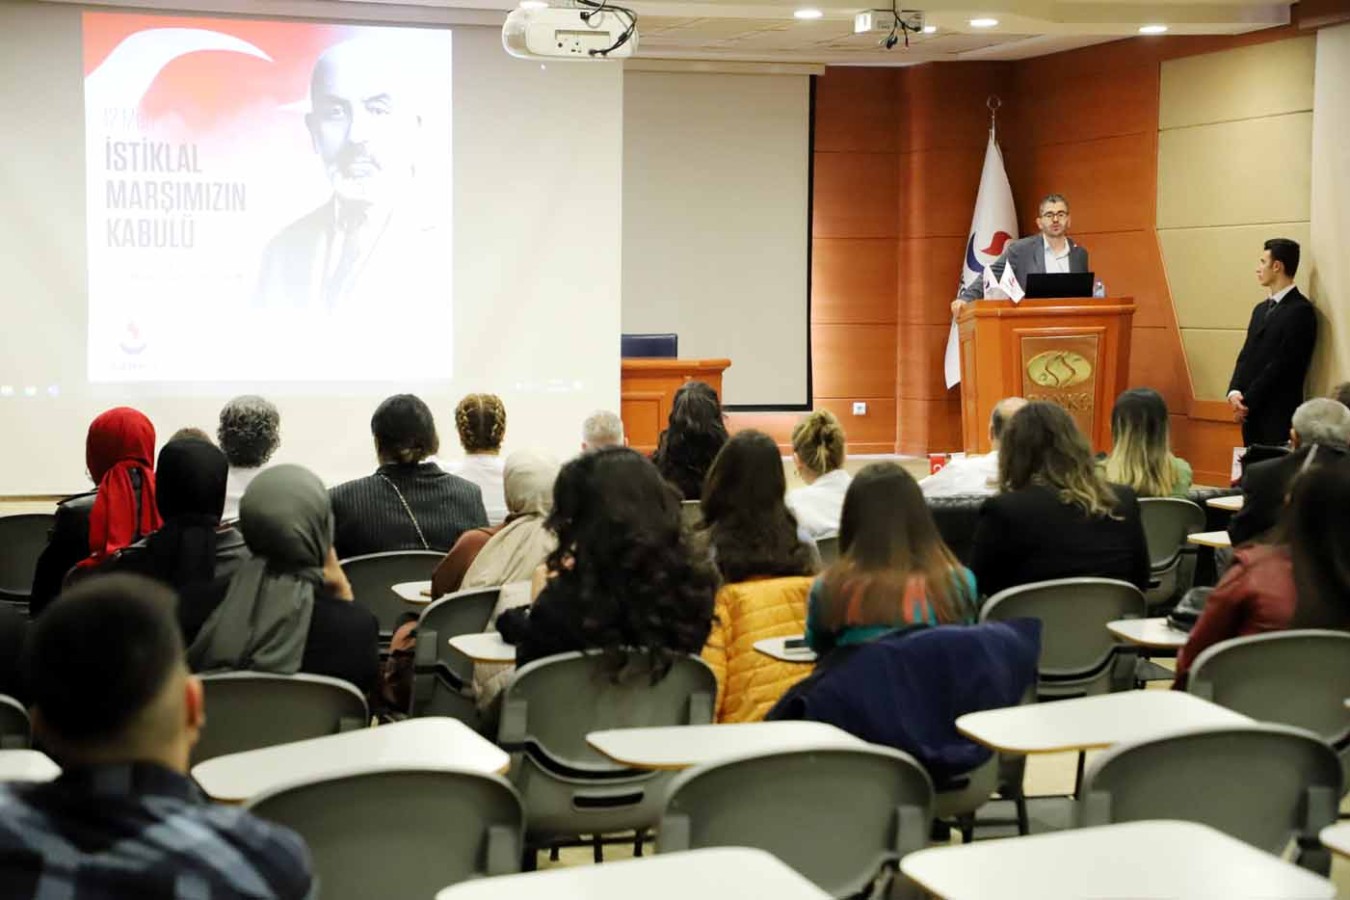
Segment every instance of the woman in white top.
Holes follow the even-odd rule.
[[[801,526],[815,541],[838,536],[844,497],[852,478],[843,468],[846,452],[845,434],[836,417],[830,411],[821,409],[813,412],[795,427],[792,436],[796,471],[806,485],[787,494],[787,503]]]
[[[494,394],[471,394],[464,397],[456,407],[456,426],[460,442],[466,454],[464,459],[451,461],[442,468],[479,486],[490,525],[501,525],[508,513],[504,491],[504,462],[500,454],[506,426],[506,412],[502,400]]]

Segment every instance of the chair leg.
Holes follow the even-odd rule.
[[[1076,775],[1074,791],[1074,797],[1080,796],[1084,775],[1085,765],[1085,752],[1081,751],[1078,754],[1076,769]]]
[[[593,861],[597,864],[603,863],[604,859],[602,834],[595,834],[592,839],[593,855]]]
[[[560,846],[555,844],[549,848],[549,860],[552,862],[557,862],[560,858]]]
[[[974,813],[968,813],[957,818],[963,844],[973,843],[974,837],[975,817]]]
[[[1016,813],[1018,832],[1020,836],[1025,836],[1029,834],[1029,818],[1027,800],[1024,792],[1019,791],[1018,796],[1014,798]]]
[[[635,832],[634,851],[634,856],[639,858],[643,856],[644,838],[643,831],[639,830]]]
[[[522,872],[530,872],[538,870],[538,848],[527,844],[524,849],[521,862],[521,868]]]

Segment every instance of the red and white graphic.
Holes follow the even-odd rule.
[[[451,31],[90,11],[83,14],[89,296],[88,378],[93,382],[376,381],[439,380],[451,377],[452,226]]]

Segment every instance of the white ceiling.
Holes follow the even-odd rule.
[[[653,59],[871,65],[905,65],[934,61],[1022,59],[1134,36],[1142,24],[1165,23],[1171,34],[1236,34],[1289,23],[1290,3],[1276,0],[905,0],[900,9],[920,9],[937,32],[910,36],[908,45],[888,51],[880,47],[881,34],[852,34],[853,14],[868,9],[889,9],[885,0],[612,0],[639,13],[639,58]],[[499,24],[518,0],[47,0],[176,10],[372,19],[451,24]],[[825,13],[822,19],[803,22],[792,17],[795,9],[811,5]],[[975,29],[968,22],[974,17],[993,17],[1000,21],[993,29]],[[558,6],[571,0],[551,0]]]

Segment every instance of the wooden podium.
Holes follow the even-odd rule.
[[[1128,387],[1129,360],[1134,306],[1132,298],[1105,298],[1101,299],[1023,300],[1019,305],[1007,300],[981,300],[968,303],[957,318],[960,342],[963,444],[967,453],[986,453],[991,450],[988,423],[994,405],[1004,397],[1015,396],[1058,403],[1071,413],[1098,453],[1111,447],[1110,415],[1116,397]]]
[[[689,360],[654,358],[623,358],[621,362],[621,405],[620,414],[629,446],[641,453],[648,454],[655,450],[660,433],[665,429],[675,392],[687,381],[696,380],[708,383],[721,398],[722,391],[722,374],[732,363],[727,359],[711,359]]]

